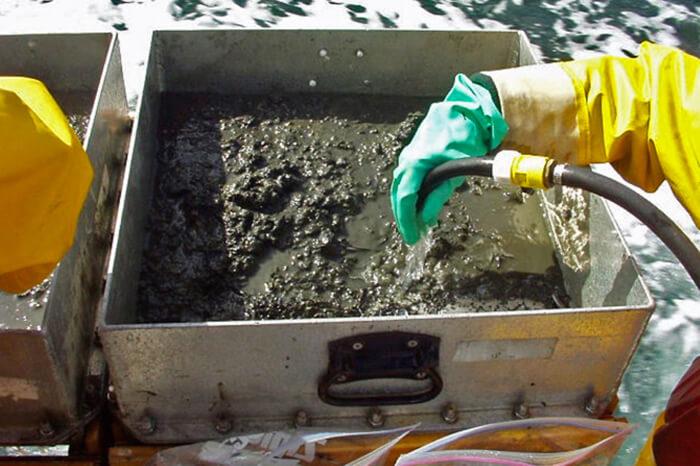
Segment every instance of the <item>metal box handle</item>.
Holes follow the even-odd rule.
[[[334,340],[329,343],[329,368],[318,384],[318,396],[326,403],[338,406],[369,406],[414,404],[426,402],[438,396],[444,384],[438,372],[440,338],[417,333],[397,332],[381,332],[365,334]],[[377,379],[398,379],[411,380],[420,383],[420,387],[390,391],[374,389],[362,390],[358,393],[338,393],[337,388],[353,383]]]

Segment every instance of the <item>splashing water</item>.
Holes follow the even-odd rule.
[[[409,251],[406,255],[406,260],[404,268],[399,277],[399,281],[403,289],[408,289],[412,283],[419,280],[423,277],[425,268],[425,263],[428,253],[435,242],[435,240],[432,234],[432,230],[429,230],[417,243],[412,246],[408,246]]]

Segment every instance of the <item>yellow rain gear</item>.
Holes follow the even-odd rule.
[[[78,218],[92,179],[93,174],[89,159],[63,113],[44,85],[37,80],[19,77],[0,77],[0,190],[0,216],[2,223],[0,230],[0,289],[12,293],[21,292],[39,283],[50,274],[72,244]]]
[[[668,181],[676,196],[690,213],[696,225],[700,228],[700,59],[673,48],[644,42],[637,58],[603,56],[598,58],[483,73],[492,78],[497,90],[503,114],[511,129],[502,146],[528,153],[536,153],[579,165],[608,162],[628,181],[649,192],[655,191],[664,180]]]

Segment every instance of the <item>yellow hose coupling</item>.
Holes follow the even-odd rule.
[[[499,151],[494,158],[492,174],[494,180],[501,183],[511,184],[526,188],[545,189],[550,187],[548,176],[555,161],[548,157],[532,155],[522,154],[516,151],[509,150]]]

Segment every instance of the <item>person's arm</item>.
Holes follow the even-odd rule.
[[[15,293],[22,292],[39,283],[49,275],[72,244],[78,218],[92,179],[93,174],[89,159],[63,113],[43,84],[33,79],[16,77],[0,77],[0,216],[3,224],[0,228],[0,290]]]
[[[541,65],[483,73],[491,78],[497,90],[503,115],[511,128],[503,143],[503,147],[551,157],[579,165],[608,162],[628,181],[649,192],[655,191],[664,180],[668,180],[675,194],[691,214],[696,224],[700,228],[700,60],[673,48],[644,42],[637,58],[605,57],[546,65]]]
[[[648,191],[656,190],[664,179],[668,180],[675,194],[691,214],[696,224],[700,226],[700,60],[673,48],[646,43],[641,46],[639,58],[605,57],[479,73],[470,79],[460,75],[445,101],[432,107],[418,129],[415,138],[401,153],[392,188],[392,203],[399,230],[409,244],[413,244],[428,227],[436,222],[440,210],[458,184],[442,185],[429,196],[422,212],[416,214],[413,188],[419,189],[423,178],[429,170],[445,161],[444,153],[450,153],[449,159],[484,155],[483,146],[509,148],[533,154],[550,156],[558,160],[583,165],[609,161],[625,179]],[[436,124],[445,121],[453,128],[468,126],[466,139],[457,131],[434,138]],[[466,95],[466,101],[450,100],[455,88],[467,86],[475,91]],[[480,144],[465,145],[464,141],[477,138]],[[505,135],[493,129],[501,127],[509,128]],[[462,107],[470,110],[461,114],[453,109]]]

